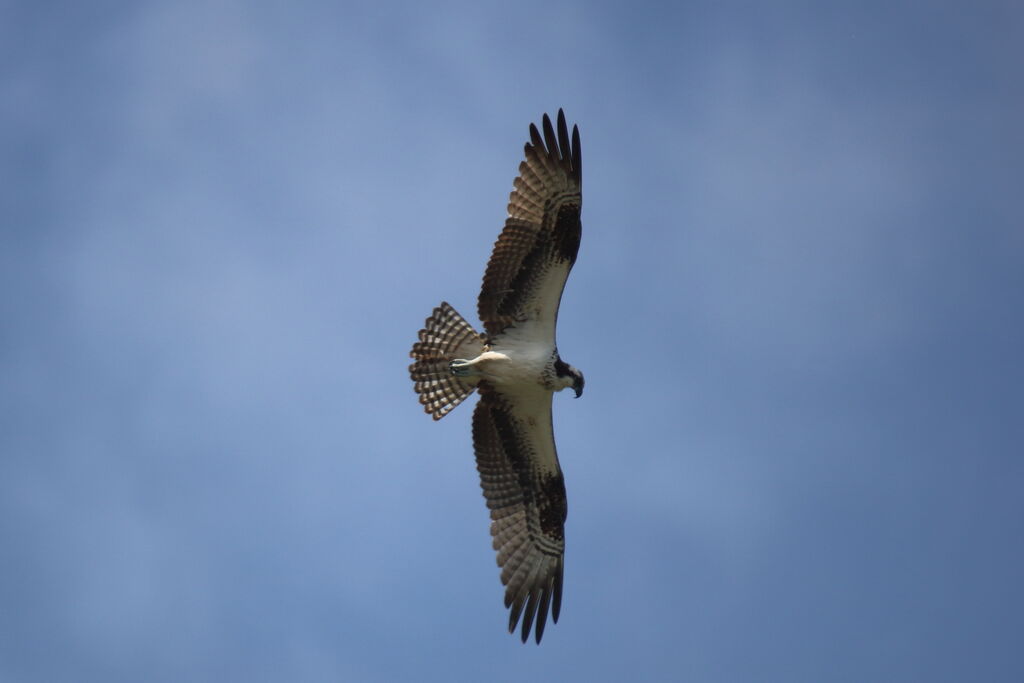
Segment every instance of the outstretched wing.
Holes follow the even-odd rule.
[[[564,523],[567,512],[564,482],[557,458],[551,420],[551,392],[539,391],[537,396],[517,396],[500,393],[484,380],[477,385],[481,396],[473,415],[473,439],[481,485],[492,518],[491,532],[503,583],[506,587],[504,602],[510,610],[509,631],[513,633],[522,615],[522,641],[526,641],[534,623],[536,642],[541,642],[549,606],[554,623],[558,620],[561,602],[564,559]]]
[[[478,301],[478,312],[488,335],[493,338],[510,326],[536,326],[532,333],[554,344],[554,330],[562,291],[577,254],[581,236],[581,154],[578,128],[574,125],[570,139],[564,115],[560,108],[557,119],[557,135],[546,113],[543,118],[543,139],[535,124],[530,126],[531,141],[525,145],[525,160],[521,163],[508,206],[508,218],[492,252],[484,277]]]

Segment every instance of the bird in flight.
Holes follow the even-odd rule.
[[[553,392],[572,387],[578,399],[585,385],[582,373],[561,359],[556,345],[556,324],[562,292],[577,255],[581,237],[581,155],[579,131],[574,124],[570,138],[563,111],[559,109],[556,128],[545,113],[540,131],[533,123],[508,206],[508,216],[487,264],[478,301],[478,313],[485,331],[480,335],[448,302],[442,302],[427,319],[411,351],[410,375],[425,411],[438,421],[476,390],[480,395],[471,423],[477,470],[491,518],[491,533],[505,591],[504,602],[509,611],[509,633],[513,633],[522,617],[521,639],[526,642],[533,627],[537,644],[542,637],[549,608],[554,622],[558,621],[562,595],[564,560],[564,524],[567,512],[565,488],[554,441],[551,412]]]

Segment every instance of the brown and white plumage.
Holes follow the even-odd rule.
[[[478,301],[478,312],[488,336],[500,335],[509,326],[539,325],[552,344],[560,299],[569,272],[575,262],[581,235],[581,153],[578,129],[574,125],[571,142],[563,113],[559,109],[557,138],[547,114],[543,118],[544,139],[534,124],[530,126],[531,141],[525,145],[525,160],[521,162],[509,201],[505,226],[494,246],[484,277]]]
[[[552,393],[571,386],[579,397],[583,388],[583,374],[563,361],[557,351],[555,331],[561,295],[581,242],[581,160],[579,130],[574,126],[570,137],[563,112],[558,110],[557,131],[546,114],[542,121],[543,134],[533,124],[508,207],[509,214],[487,265],[477,307],[487,335],[482,337],[446,302],[433,311],[412,350],[411,378],[426,412],[439,420],[477,388],[481,396],[473,416],[473,441],[482,488],[492,518],[491,531],[505,590],[505,605],[510,609],[509,630],[514,631],[521,618],[524,643],[532,628],[539,644],[549,611],[556,622],[561,606],[564,557],[565,488],[554,442],[551,413]]]
[[[410,374],[420,401],[424,408],[435,420],[439,420],[465,399],[477,385],[475,379],[455,377],[450,371],[449,364],[453,358],[475,357],[483,351],[485,340],[458,313],[449,303],[443,301],[425,322],[425,327],[419,331],[419,341],[414,344],[410,355],[418,361],[410,366]]]
[[[557,622],[561,606],[564,554],[564,524],[567,510],[563,477],[555,452],[551,421],[552,393],[546,391],[516,395],[501,394],[482,381],[480,388],[481,397],[473,414],[473,438],[481,484],[492,519],[491,532],[503,583],[506,587],[504,603],[510,609],[509,630],[513,631],[522,615],[522,639],[526,640],[535,621],[537,643],[541,639],[549,606],[553,620]]]

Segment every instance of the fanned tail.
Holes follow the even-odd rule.
[[[419,331],[419,341],[414,344],[410,353],[415,362],[409,366],[410,375],[425,411],[438,421],[470,395],[476,387],[477,379],[470,377],[463,378],[455,376],[450,372],[449,361],[456,359],[472,359],[483,353],[485,340],[448,302],[442,302],[425,322],[425,327]]]

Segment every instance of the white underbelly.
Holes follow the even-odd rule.
[[[496,384],[509,386],[516,385],[531,386],[544,385],[545,372],[551,359],[553,349],[515,344],[507,344],[497,348],[493,348],[480,356],[483,376]]]

